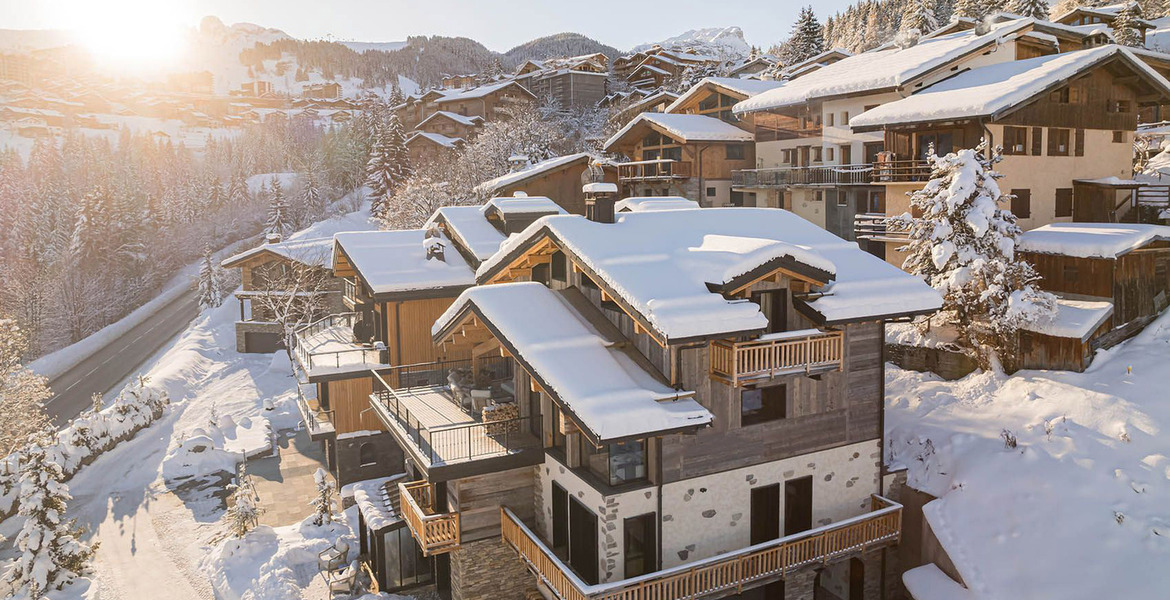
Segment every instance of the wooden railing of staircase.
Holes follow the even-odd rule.
[[[873,494],[871,498],[871,512],[836,523],[703,560],[629,579],[596,585],[587,585],[508,509],[501,505],[501,529],[503,541],[516,550],[542,583],[562,600],[693,600],[735,593],[785,577],[793,570],[817,564],[824,564],[873,549],[895,544],[900,540],[902,505]]]
[[[428,481],[423,480],[407,483],[399,483],[399,498],[401,513],[424,555],[429,556],[449,552],[459,547],[461,542],[460,516],[458,512],[434,514],[433,489]]]

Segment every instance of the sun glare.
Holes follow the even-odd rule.
[[[165,66],[179,58],[183,50],[185,37],[177,14],[168,9],[168,2],[132,0],[121,0],[110,2],[85,2],[77,7],[86,17],[77,22],[77,30],[85,47],[90,50],[99,65],[116,69],[151,69]]]

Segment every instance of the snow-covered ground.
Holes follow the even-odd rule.
[[[271,450],[273,432],[299,427],[299,415],[295,402],[295,381],[286,355],[240,354],[235,352],[234,324],[238,309],[232,302],[202,313],[178,338],[158,352],[142,369],[150,384],[164,389],[172,400],[169,410],[159,421],[81,470],[69,483],[74,498],[68,513],[90,532],[89,540],[100,543],[92,582],[71,588],[57,598],[118,599],[137,600],[165,595],[171,600],[211,598],[260,600],[326,596],[325,583],[316,574],[317,551],[349,532],[344,517],[336,527],[324,529],[302,524],[279,528],[261,527],[242,541],[225,541],[226,529],[222,522],[222,480],[167,482],[162,475],[182,466],[183,446],[200,434],[210,440],[217,458],[178,469],[180,475],[199,475],[232,468],[235,460]],[[361,211],[323,221],[291,237],[324,237],[337,232],[370,229],[368,205]],[[18,517],[0,523],[0,535],[10,538],[20,526]],[[307,498],[280,498],[281,502],[308,502]],[[276,498],[261,498],[261,502],[275,502]]]
[[[939,585],[933,567],[911,572],[921,600],[1036,598],[1090,599],[1107,598],[1162,598],[1170,587],[1170,502],[1170,402],[1166,390],[1165,368],[1170,364],[1170,312],[1137,337],[1097,356],[1087,373],[1023,371],[1011,376],[980,372],[953,382],[887,365],[887,461],[892,467],[907,466],[909,485],[938,497],[923,509],[927,520],[970,590],[964,593]],[[1015,437],[1014,449],[1004,438]]]

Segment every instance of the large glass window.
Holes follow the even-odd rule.
[[[642,515],[624,519],[624,560],[625,564],[624,577],[628,578],[646,574],[655,571],[657,567],[656,513],[650,513]]]
[[[749,426],[787,418],[787,397],[785,384],[761,388],[747,389],[741,393],[741,426]]]
[[[1027,135],[1028,129],[1024,127],[1016,127],[1008,126],[1004,128],[1004,138],[1003,153],[1006,155],[1025,155],[1028,146],[1027,139]]]
[[[647,475],[647,467],[645,445],[644,440],[628,441],[609,445],[609,483],[614,486],[646,479]]]

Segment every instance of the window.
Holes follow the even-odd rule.
[[[1043,128],[1039,127],[1031,127],[1031,155],[1036,156],[1042,156],[1043,152]]]
[[[706,196],[708,197],[712,197],[716,196],[716,188],[714,187],[707,187],[706,190]]]
[[[848,200],[848,194],[843,191],[837,191],[837,206],[844,207],[849,205]]]
[[[848,126],[849,122],[849,113],[850,112],[846,111],[842,113],[842,123],[844,126]]]
[[[824,198],[822,190],[817,190],[815,193],[815,201],[819,203],[820,202],[822,202]]]
[[[550,284],[550,264],[542,264],[536,265],[532,268],[531,275],[531,281],[542,283],[546,286]]]
[[[1070,102],[1070,91],[1068,87],[1055,91],[1050,94],[1050,101],[1054,103],[1067,104]]]
[[[841,164],[852,164],[852,145],[842,145],[840,148]]]
[[[612,487],[645,479],[647,475],[647,468],[645,443],[642,439],[633,441],[609,444],[609,482]]]
[[[835,127],[835,113],[827,113],[827,120],[826,125],[829,127]]]
[[[787,418],[787,397],[785,384],[767,387],[743,390],[741,394],[741,426],[750,426]]]
[[[559,450],[562,454],[567,456],[567,439],[562,430],[561,423],[564,417],[558,405],[553,402],[552,411],[552,415],[553,447]]]
[[[1030,218],[1030,189],[1012,189],[1011,193],[1014,197],[1011,202],[1011,210],[1013,214],[1022,219]]]
[[[1062,272],[1063,280],[1065,284],[1078,282],[1078,270],[1075,265],[1067,264],[1063,266]]]
[[[866,112],[878,107],[877,103],[876,105],[868,105],[864,107],[863,111]]]
[[[364,467],[375,465],[377,462],[375,445],[370,442],[360,444],[359,449],[359,465]]]
[[[812,162],[822,162],[822,147],[812,147],[811,150]]]
[[[1055,217],[1071,217],[1073,212],[1073,188],[1060,188],[1056,190],[1055,201]]]
[[[1006,155],[1025,155],[1027,152],[1027,138],[1028,130],[1024,127],[1005,126],[1004,131],[1004,149],[1003,153]]]
[[[1132,111],[1131,104],[1128,100],[1110,100],[1107,105],[1107,112],[1112,113],[1128,113]]]
[[[655,512],[628,518],[623,520],[624,538],[624,553],[625,569],[624,576],[628,578],[643,575],[657,570],[656,517]]]
[[[726,160],[744,160],[745,154],[744,145],[740,144],[729,144],[725,146],[726,150]]]
[[[1119,130],[1115,130],[1112,135],[1112,139],[1113,143],[1125,143],[1125,137],[1124,132]]]
[[[833,162],[835,159],[835,150],[832,146],[825,149],[826,155],[826,160],[829,162]]]
[[[1070,141],[1070,130],[1057,128],[1048,128],[1048,156],[1070,156],[1070,151],[1069,145]]]
[[[557,251],[552,255],[551,264],[551,275],[552,279],[563,282],[567,282],[568,266],[567,256],[562,251]]]

